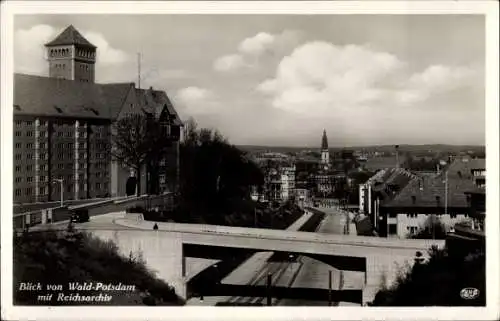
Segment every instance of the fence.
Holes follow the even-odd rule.
[[[38,225],[43,224],[58,222],[69,220],[72,214],[72,210],[79,209],[87,209],[89,216],[93,216],[100,215],[112,212],[119,212],[124,211],[130,207],[142,206],[146,208],[166,206],[166,204],[171,205],[173,202],[173,196],[170,192],[169,194],[157,195],[151,196],[147,195],[100,201],[91,203],[60,207],[41,209],[24,213],[14,214],[13,219],[13,225],[14,229],[24,229]]]

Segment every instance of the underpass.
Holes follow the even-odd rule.
[[[339,264],[354,271],[365,271],[364,294],[367,288],[372,290],[367,292],[371,295],[379,285],[380,274],[397,272],[397,268],[392,268],[395,262],[412,261],[416,250],[426,251],[431,244],[442,245],[439,240],[392,240],[369,237],[362,237],[289,231],[186,224],[168,223],[158,223],[159,229],[153,232],[154,222],[134,220],[126,217],[123,212],[121,217],[113,218],[112,222],[90,223],[79,228],[88,230],[101,238],[113,240],[119,247],[121,252],[127,255],[131,252],[141,251],[149,267],[157,271],[159,277],[172,284],[181,296],[186,297],[186,276],[193,275],[193,270],[185,263],[190,261],[185,256],[184,249],[200,248],[196,251],[202,253],[199,249],[206,248],[206,252],[223,247],[227,253],[235,253],[280,252],[314,258],[334,266]],[[316,292],[309,292],[324,297],[323,289],[318,288]],[[236,296],[226,288],[220,288],[223,293]],[[256,269],[247,273],[249,280],[255,275]],[[300,299],[300,297],[291,298],[282,294],[282,299]],[[357,266],[357,261],[364,262],[364,266]],[[255,290],[258,295],[264,295],[260,290]],[[294,283],[299,291],[303,288]],[[289,293],[298,293],[292,289]]]

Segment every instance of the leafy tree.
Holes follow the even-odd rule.
[[[137,195],[140,195],[140,190],[141,168],[149,161],[158,161],[165,149],[170,143],[168,136],[163,133],[160,123],[147,113],[135,113],[119,119],[113,124],[112,131],[112,157],[121,164],[134,169],[136,173],[137,185]]]
[[[197,125],[191,118],[188,122],[185,142],[181,145],[180,189],[181,199],[181,210],[190,215],[201,217],[205,221],[217,224],[223,224],[225,217],[235,211],[242,201],[250,199],[251,186],[259,186],[263,184],[263,174],[256,164],[249,160],[243,152],[227,142],[227,140],[218,132],[207,128],[198,129]]]

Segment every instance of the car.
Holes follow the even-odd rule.
[[[74,210],[71,217],[71,222],[82,223],[87,222],[89,221],[89,217],[88,210],[84,209],[77,209],[79,210]]]

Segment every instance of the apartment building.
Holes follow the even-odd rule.
[[[404,238],[419,231],[424,225],[427,219],[431,215],[436,215],[447,230],[451,230],[455,224],[470,220],[469,212],[469,196],[466,192],[475,188],[473,182],[469,180],[453,178],[444,180],[439,176],[434,178],[425,177],[413,179],[406,187],[391,200],[380,205],[378,210],[381,218],[378,230],[381,236],[394,236]]]
[[[168,189],[175,189],[178,181],[178,145],[182,123],[164,91],[136,88],[134,83],[122,83],[98,84],[94,82],[95,77],[96,47],[88,42],[73,26],[69,26],[57,37],[46,45],[49,68],[49,77],[36,76],[25,74],[14,74],[14,136],[14,203],[45,202],[59,200],[62,191],[63,199],[80,199],[126,195],[126,182],[131,174],[130,169],[113,161],[111,157],[113,122],[131,113],[147,112],[166,128],[165,134],[171,138],[172,146],[163,160],[164,165],[161,171],[149,176],[150,180],[142,179],[142,191],[156,192]],[[157,188],[152,188],[154,180],[158,180]],[[161,183],[162,174],[166,179]]]

